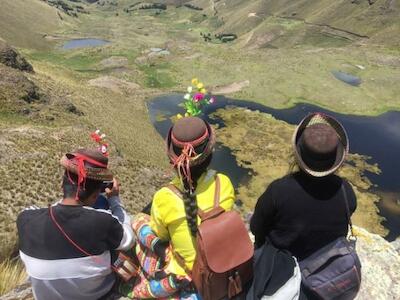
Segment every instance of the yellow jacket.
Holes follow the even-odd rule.
[[[183,200],[178,197],[175,193],[165,186],[155,194],[153,200],[151,214],[151,227],[155,234],[162,240],[170,242],[175,252],[179,254],[185,261],[186,267],[191,271],[196,254],[195,248],[195,240],[192,236],[187,223]],[[202,175],[198,181],[196,190],[198,207],[204,211],[208,211],[212,209],[214,204],[215,182],[216,171],[210,170]],[[234,189],[229,178],[222,174],[218,174],[220,182],[220,206],[228,211],[232,209],[234,202]],[[168,272],[183,276],[187,273],[180,265],[173,255],[167,269]],[[171,183],[181,190],[183,189],[182,183],[180,182],[179,178],[175,178]],[[200,224],[200,219],[198,216],[198,224]]]

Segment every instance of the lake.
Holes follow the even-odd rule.
[[[354,86],[358,86],[362,83],[361,78],[357,77],[357,76],[340,71],[332,71],[331,73],[333,74],[335,78],[350,85]]]
[[[85,38],[81,39],[76,39],[70,40],[64,43],[62,47],[62,49],[67,50],[79,48],[96,47],[105,45],[110,43],[110,41],[100,39],[88,38]]]
[[[380,175],[366,172],[366,176],[375,186],[372,190],[383,198],[378,204],[381,215],[387,219],[382,224],[391,231],[386,238],[391,241],[400,235],[400,207],[399,203],[400,193],[400,158],[397,156],[400,152],[400,112],[391,111],[375,117],[341,114],[337,113],[309,104],[300,104],[288,109],[273,109],[257,103],[218,96],[215,104],[209,106],[205,109],[203,118],[212,124],[224,126],[223,120],[216,118],[210,118],[210,114],[221,108],[228,106],[234,106],[247,108],[251,110],[270,114],[275,118],[291,124],[297,124],[309,113],[317,111],[323,112],[333,116],[343,124],[348,134],[350,142],[350,152],[365,155],[372,157],[369,163],[377,163],[382,171]],[[148,109],[152,123],[160,134],[165,137],[169,128],[172,124],[171,117],[184,112],[183,108],[178,105],[182,102],[183,95],[176,94],[157,97],[148,103]],[[251,169],[239,167],[229,148],[218,143],[211,167],[230,176],[235,187],[246,183],[251,175]]]

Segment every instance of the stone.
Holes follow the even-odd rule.
[[[391,243],[395,250],[400,254],[400,237],[398,238],[394,241]]]
[[[362,272],[361,289],[356,299],[360,300],[369,299],[400,299],[400,257],[394,246],[379,235],[370,233],[364,229],[355,226],[355,233],[357,237],[357,252],[360,258],[362,266]]]
[[[149,58],[155,57],[159,57],[168,56],[171,54],[169,50],[158,48],[152,48],[149,50],[151,50],[149,54],[148,55]]]

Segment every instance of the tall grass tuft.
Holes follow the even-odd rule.
[[[7,259],[0,264],[0,296],[5,294],[24,282],[27,277],[24,267],[21,261],[17,260],[13,260]]]

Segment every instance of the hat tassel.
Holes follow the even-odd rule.
[[[192,157],[197,155],[194,148],[192,144],[188,143],[186,143],[182,151],[180,156],[176,159],[174,163],[174,167],[178,169],[178,174],[181,179],[186,178],[190,188],[192,192],[193,190],[193,182],[190,169],[190,160]]]

